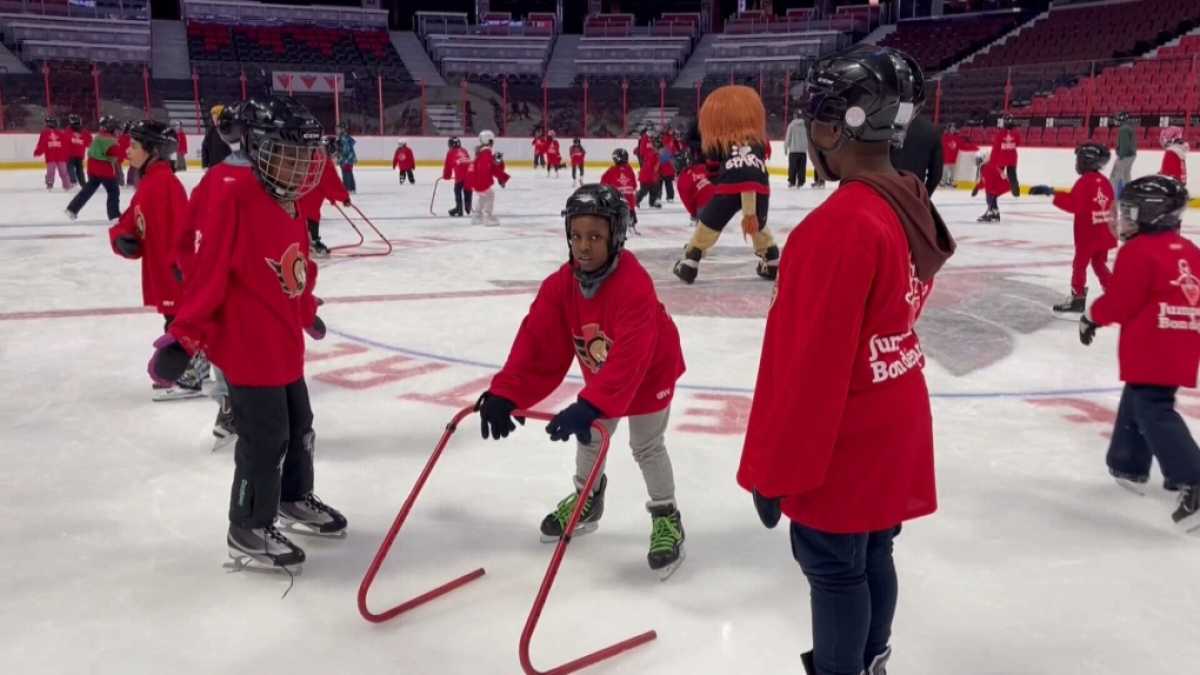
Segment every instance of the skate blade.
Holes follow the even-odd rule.
[[[313,537],[325,539],[346,539],[348,529],[345,528],[335,533],[325,533],[299,522],[289,520],[280,516],[279,522],[281,531],[288,534],[292,534],[309,537]]]
[[[573,538],[589,534],[598,529],[598,523],[579,523],[570,536]],[[541,534],[539,539],[543,543],[557,543],[561,537]]]
[[[215,439],[210,452],[215,452],[224,448],[236,442],[238,438],[237,434],[230,434],[222,436],[217,436],[215,431],[214,433]]]
[[[303,565],[285,566],[276,566],[268,560],[263,560],[242,552],[228,551],[230,561],[223,563],[222,567],[231,573],[248,572],[267,574],[286,574],[293,577],[302,575]]]
[[[1146,496],[1147,492],[1147,484],[1137,482],[1122,478],[1114,478],[1117,485],[1126,490],[1138,496]]]
[[[669,579],[684,561],[686,557],[686,549],[681,545],[679,558],[668,566],[654,570],[653,570],[658,576],[661,583]]]
[[[160,390],[153,395],[152,400],[155,402],[167,402],[194,399],[204,397],[205,395],[202,390],[194,390],[186,389],[173,388],[165,390]]]

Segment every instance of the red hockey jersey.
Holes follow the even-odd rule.
[[[601,183],[613,187],[625,197],[632,212],[636,212],[638,182],[633,170],[628,164],[612,165],[601,177]]]
[[[1011,192],[1011,185],[1005,176],[1003,168],[995,163],[994,156],[981,166],[980,171],[980,179],[982,183],[986,194],[992,196],[1000,196]]]
[[[584,166],[586,154],[586,152],[581,145],[572,145],[570,148],[570,157],[572,166],[576,167],[580,167]]]
[[[677,187],[680,198],[687,211],[692,218],[696,218],[701,209],[710,201],[715,193],[715,188],[713,184],[706,164],[700,163],[687,168],[679,177]]]
[[[1018,160],[1018,149],[1023,141],[1019,131],[1012,129],[1000,129],[994,137],[991,159],[1001,170],[1011,166],[1017,166]]]
[[[1135,384],[1195,388],[1197,383],[1197,369],[1200,364],[1200,276],[1200,249],[1177,232],[1138,235],[1124,244],[1118,253],[1113,275],[1103,296],[1097,299],[1090,310],[1091,319],[1101,325],[1120,324],[1119,351],[1120,376],[1123,381]]]
[[[660,179],[659,174],[659,157],[658,152],[651,148],[642,153],[639,157],[639,162],[638,181],[644,185],[657,183]]]
[[[188,137],[182,128],[176,128],[176,135],[178,144],[177,151],[177,156],[182,157],[186,157],[188,150]]]
[[[221,162],[207,169],[198,183],[192,190],[188,203],[188,218],[179,236],[177,250],[177,264],[182,272],[186,281],[192,275],[197,250],[199,246],[207,216],[214,205],[214,195],[236,182],[245,180],[257,181],[252,168],[242,153],[232,153]],[[218,222],[214,225],[219,228],[222,223]],[[208,218],[207,223],[212,226],[212,221]]]
[[[652,279],[631,251],[622,251],[615,270],[590,300],[583,296],[570,263],[565,264],[545,280],[520,328],[503,369],[493,378],[490,390],[524,408],[532,407],[555,390],[568,372],[572,359],[578,360],[585,384],[579,395],[610,418],[653,413],[670,406],[676,382],[685,370],[678,330],[657,296]]]
[[[548,142],[546,138],[542,136],[536,136],[531,142],[535,156],[544,156],[547,150]]]
[[[44,157],[46,163],[65,162],[70,158],[68,144],[68,132],[56,129],[43,129],[39,136],[34,152],[34,157]]]
[[[170,331],[191,354],[203,349],[213,363],[220,367],[231,384],[246,387],[280,387],[303,377],[304,328],[312,325],[317,310],[313,295],[318,267],[309,258],[309,233],[303,216],[288,214],[257,182],[244,180],[216,186],[209,194],[210,204],[200,224],[202,236],[192,275],[185,279],[184,297]]]
[[[845,183],[793,230],[782,255],[775,294],[767,319],[758,376],[738,476],[740,486],[782,499],[782,509],[793,521],[829,533],[859,533],[885,529],[936,510],[931,411],[923,371],[925,360],[914,327],[931,287],[917,278],[906,233],[895,211],[880,194],[863,183]]]
[[[86,130],[80,131],[72,131],[66,132],[69,134],[68,143],[68,157],[71,159],[83,159],[86,155],[92,141],[92,134]]]
[[[1187,146],[1174,145],[1165,149],[1160,171],[1161,174],[1171,177],[1185,184],[1187,183],[1187,171],[1186,162]]]
[[[942,138],[942,146],[943,162],[946,166],[956,164],[960,150],[960,141],[958,136],[953,133],[945,133]]]
[[[188,213],[188,195],[167,161],[156,161],[151,164],[138,184],[135,194],[117,223],[109,229],[110,240],[114,253],[121,255],[116,245],[117,238],[123,235],[135,235],[141,242],[141,268],[143,305],[154,307],[165,316],[175,315],[182,286],[176,275],[177,257],[180,236],[186,228]]]
[[[561,165],[561,155],[560,144],[557,139],[549,139],[546,146],[546,150],[548,165],[552,168],[557,167]]]
[[[337,174],[331,161],[325,161],[320,181],[315,188],[300,198],[297,203],[302,216],[308,220],[320,222],[323,203],[327,200],[333,203],[343,203],[351,199],[341,179]]]
[[[393,170],[406,171],[410,171],[415,169],[415,160],[412,148],[407,147],[398,147],[394,154],[392,166]]]
[[[1098,172],[1090,172],[1081,176],[1074,185],[1070,192],[1059,192],[1054,195],[1053,203],[1057,208],[1074,214],[1074,245],[1077,251],[1089,255],[1102,251],[1106,251],[1116,247],[1117,242],[1113,234],[1115,211],[1114,191],[1107,177]]]
[[[447,153],[444,163],[442,179],[447,180],[453,178],[455,182],[463,182],[467,179],[468,170],[472,162],[469,152],[463,148],[460,147],[456,148],[451,148]]]
[[[501,186],[505,186],[510,176],[504,171],[504,167],[495,161],[493,151],[486,147],[478,151],[470,172],[470,189],[474,192],[483,192],[490,189],[495,182],[499,182]]]

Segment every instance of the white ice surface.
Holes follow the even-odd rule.
[[[327,260],[317,286],[330,336],[312,347],[308,372],[318,441],[317,492],[349,516],[351,536],[338,542],[302,540],[310,559],[285,600],[285,579],[222,570],[232,450],[210,453],[213,402],[152,403],[144,366],[162,321],[153,313],[110,312],[140,305],[139,266],[110,253],[100,194],[73,224],[61,214],[69,196],[41,189],[37,171],[0,174],[0,673],[350,673],[518,673],[517,640],[552,548],[538,542],[538,521],[570,487],[573,448],[549,442],[534,421],[503,443],[481,442],[474,417],[454,437],[372,592],[376,611],[481,565],[486,577],[382,626],[367,624],[357,614],[355,594],[364,571],[454,408],[403,397],[437,394],[487,376],[502,362],[537,283],[565,259],[559,214],[571,182],[520,170],[496,200],[500,229],[428,214],[433,170],[418,170],[418,186],[400,188],[390,171],[362,169],[356,201],[397,244],[392,257]],[[895,551],[902,583],[891,670],[898,675],[1177,674],[1200,664],[1200,539],[1179,535],[1168,523],[1173,500],[1157,486],[1143,499],[1121,491],[1105,474],[1104,455],[1117,398],[1115,330],[1104,330],[1089,350],[1078,345],[1075,324],[1052,317],[1047,305],[1062,298],[1069,274],[1071,222],[1042,198],[1002,199],[1003,224],[976,225],[984,203],[961,192],[938,192],[937,203],[963,244],[940,280],[920,331],[932,358],[926,373],[934,396],[940,511],[906,526]],[[681,331],[687,364],[668,437],[687,534],[688,559],[671,580],[659,583],[644,563],[649,531],[644,488],[621,431],[614,439],[606,513],[599,531],[572,543],[534,642],[534,659],[543,669],[653,627],[660,638],[589,672],[655,674],[798,673],[798,655],[810,646],[808,588],[789,550],[785,527],[766,532],[734,478],[770,285],[753,277],[753,257],[732,226],[691,288],[674,281],[668,269],[687,237],[687,219],[679,204],[641,212],[641,235],[628,243],[652,271]],[[770,220],[777,230],[793,225],[827,193],[789,190],[776,177]],[[350,229],[327,207],[324,234],[330,245],[351,241]],[[424,370],[385,383],[370,380],[385,368]],[[435,208],[444,215],[451,194],[443,184]],[[1200,414],[1200,398],[1183,397],[1189,416]]]

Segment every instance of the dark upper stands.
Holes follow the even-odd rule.
[[[1027,14],[1006,12],[999,14],[969,15],[946,18],[903,20],[898,23],[895,31],[884,38],[879,44],[902,50],[916,58],[927,72],[939,71],[961,60],[975,51],[989,44],[1030,18]]]

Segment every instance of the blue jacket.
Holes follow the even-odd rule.
[[[348,134],[343,134],[338,139],[338,145],[339,163],[342,165],[352,165],[357,164],[357,157],[355,149],[356,141]]]

